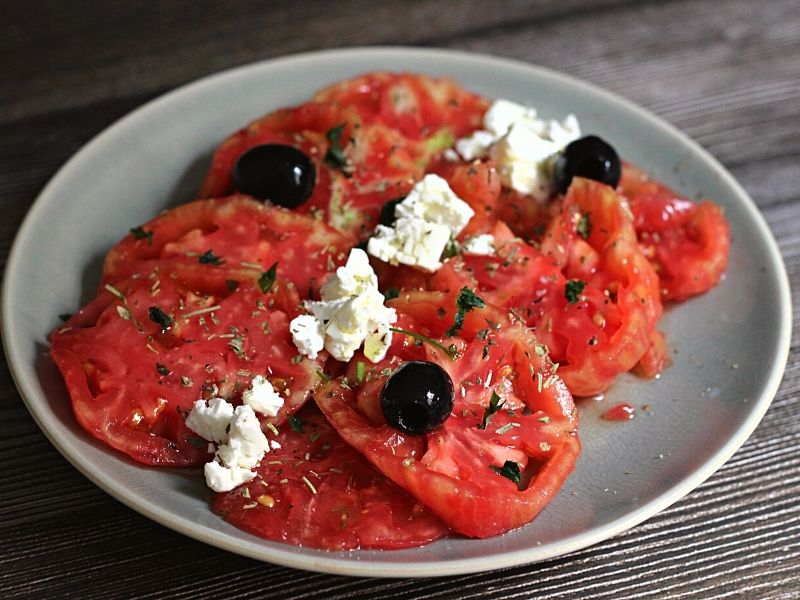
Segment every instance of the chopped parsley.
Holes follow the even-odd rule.
[[[323,383],[326,383],[330,381],[330,377],[320,369],[316,369],[316,373],[320,379]]]
[[[328,130],[326,136],[329,142],[329,146],[324,158],[325,163],[332,168],[344,171],[350,166],[345,151],[345,146],[342,142],[342,135],[347,125],[345,122]]]
[[[388,289],[387,289],[384,295],[385,301],[391,300],[399,297],[400,293],[399,289],[395,288],[390,288]]]
[[[167,376],[171,374],[171,370],[166,366],[165,365],[160,363],[156,363],[156,369],[159,374],[163,376]]]
[[[258,280],[258,284],[262,292],[265,294],[271,291],[275,283],[278,263],[279,262],[275,262],[268,270],[262,273]]]
[[[451,237],[444,250],[442,255],[445,259],[454,257],[458,254],[459,248],[455,240]]]
[[[140,240],[147,239],[148,245],[152,245],[154,232],[143,229],[141,226],[130,229],[130,233],[134,236],[135,239]]]
[[[225,283],[227,288],[230,292],[234,292],[238,289],[239,285],[240,285],[238,281],[230,279],[227,279]]]
[[[222,258],[215,255],[214,254],[211,249],[198,256],[198,261],[202,264],[222,265],[225,262]]]
[[[577,224],[576,229],[579,236],[585,240],[589,238],[592,230],[592,226],[589,213],[584,213],[580,218]]]
[[[298,433],[303,433],[304,429],[304,421],[297,417],[293,415],[288,415],[288,422],[292,430]]]
[[[485,410],[481,424],[477,427],[480,429],[485,430],[489,423],[493,415],[501,409],[504,403],[496,392],[492,390],[489,406]]]
[[[162,331],[166,331],[171,327],[173,323],[173,319],[156,306],[151,306],[149,309],[149,319],[153,322],[161,326]]]
[[[408,336],[421,342],[426,343],[442,351],[446,354],[453,360],[457,360],[459,356],[458,349],[455,344],[451,344],[448,348],[436,340],[418,333],[410,331],[392,327],[390,331]]]
[[[519,484],[521,480],[521,474],[519,464],[513,461],[506,460],[502,467],[498,467],[490,464],[490,468],[500,475],[508,479],[514,483]]]
[[[244,339],[241,335],[237,334],[228,342],[229,349],[231,348],[238,358],[245,358],[244,343]]]
[[[586,283],[580,280],[574,279],[572,280],[568,280],[565,287],[565,297],[571,305],[579,301],[579,296],[583,291],[586,286]]]
[[[485,306],[485,302],[479,297],[472,290],[467,287],[463,287],[460,291],[457,300],[457,311],[455,316],[453,325],[445,332],[445,336],[450,337],[463,328],[465,314],[475,308],[481,308]]]

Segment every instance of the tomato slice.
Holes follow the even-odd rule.
[[[660,278],[662,298],[678,301],[707,291],[719,282],[727,265],[730,242],[729,226],[720,207],[708,201],[693,203],[684,199],[662,184],[652,180],[639,169],[626,164],[620,185],[622,192],[629,200],[640,244],[645,254],[652,262]]]
[[[342,439],[313,405],[308,405],[298,414],[300,432],[284,426],[275,439],[281,446],[269,452],[256,470],[256,478],[230,492],[216,494],[213,505],[216,511],[238,527],[267,539],[329,550],[376,549],[395,549],[422,545],[449,534],[449,529],[411,496],[381,474],[362,456]]]
[[[438,347],[428,344],[418,345],[413,337],[397,333],[387,358],[376,365],[362,364],[360,377],[357,359],[350,363],[347,374],[320,387],[314,396],[319,407],[341,436],[395,483],[408,491],[456,532],[475,537],[489,537],[529,523],[555,494],[572,469],[580,448],[576,432],[577,417],[570,393],[555,372],[544,347],[522,325],[510,323],[502,310],[490,307],[469,311],[457,338],[443,337],[455,315],[456,295],[427,292],[404,293],[391,304],[398,310],[398,328],[433,338],[445,347],[453,344],[461,357],[454,361]],[[421,359],[434,361],[448,371],[456,388],[455,403],[450,416],[440,428],[421,436],[407,435],[385,423],[380,408],[380,390],[389,373],[407,361]],[[481,428],[494,391],[502,400],[502,407]],[[518,469],[521,483],[515,483],[498,472],[512,463]]]
[[[134,277],[148,277],[158,273],[198,293],[221,295],[238,283],[255,282],[275,263],[278,278],[297,288],[301,299],[313,296],[326,275],[345,261],[354,239],[308,216],[258,202],[246,196],[234,196],[229,198],[196,201],[163,213],[124,238],[107,255],[104,265],[103,284]]]
[[[275,290],[265,295],[258,286],[248,281],[223,297],[196,294],[167,277],[128,279],[110,284],[84,309],[51,334],[51,356],[63,374],[77,420],[91,434],[142,463],[167,466],[196,465],[207,459],[207,444],[184,426],[184,414],[198,398],[224,397],[237,403],[255,375],[266,376],[286,401],[276,417],[267,419],[280,424],[306,400],[316,380],[315,374],[327,357],[323,354],[315,360],[293,360],[297,354],[288,327],[300,299],[289,285],[277,285]]]
[[[231,172],[240,155],[253,146],[268,143],[289,144],[305,152],[314,163],[317,171],[317,184],[309,200],[294,210],[299,213],[311,214],[337,228],[361,239],[369,237],[378,221],[381,208],[387,201],[406,195],[427,169],[456,139],[478,127],[486,107],[486,101],[461,89],[452,82],[407,74],[376,73],[339,83],[317,94],[312,102],[274,112],[257,120],[224,141],[214,154],[210,170],[201,189],[201,197],[223,196],[235,192]],[[346,165],[325,159],[332,144],[328,133],[338,129],[339,145],[347,160]]]
[[[618,375],[633,368],[651,345],[651,335],[662,311],[657,276],[637,244],[633,223],[620,196],[610,187],[588,179],[576,178],[569,188],[560,217],[552,221],[541,248],[562,267],[563,278],[554,283],[553,289],[533,309],[528,322],[535,324],[538,338],[549,347],[552,358],[561,364],[559,372],[574,395],[582,396],[593,395],[607,389]]]

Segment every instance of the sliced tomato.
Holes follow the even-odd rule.
[[[455,531],[475,538],[496,535],[530,522],[556,493],[572,469],[579,451],[576,411],[569,392],[555,372],[544,347],[520,324],[512,325],[501,310],[490,307],[469,311],[457,337],[445,337],[445,332],[453,323],[457,295],[425,292],[404,293],[392,303],[398,312],[400,329],[433,338],[442,348],[452,346],[461,356],[454,361],[440,347],[416,340],[411,335],[396,333],[387,358],[374,366],[363,361],[351,361],[347,374],[320,387],[315,394],[315,400],[338,433],[390,479],[409,492]],[[407,435],[385,423],[380,407],[380,391],[389,373],[407,361],[421,359],[437,362],[448,372],[456,387],[455,402],[450,416],[440,428],[420,436]],[[494,392],[502,399],[502,405],[482,427]],[[512,464],[520,473],[520,483],[515,483],[498,472]]]
[[[620,196],[612,188],[591,180],[576,178],[567,193],[561,215],[551,223],[540,248],[562,267],[563,277],[554,283],[552,290],[530,308],[529,323],[535,325],[538,338],[549,347],[552,359],[560,363],[559,373],[576,396],[597,394],[609,387],[618,374],[632,369],[651,345],[650,337],[661,314],[661,307],[657,275],[637,245],[633,224]]]
[[[241,282],[255,282],[276,262],[277,277],[296,287],[301,298],[312,297],[326,275],[345,261],[354,239],[308,216],[263,204],[245,196],[234,196],[229,198],[196,201],[163,213],[127,236],[110,251],[105,260],[103,284],[133,277],[147,277],[154,273],[167,277],[198,293],[221,295],[230,287]]]
[[[395,549],[422,545],[447,535],[450,530],[411,496],[376,470],[368,461],[342,439],[313,405],[309,405],[298,414],[297,431],[287,426],[273,439],[281,445],[266,455],[257,469],[257,477],[232,491],[215,495],[214,508],[229,521],[238,527],[267,539],[329,550],[376,549]]]
[[[660,278],[662,298],[679,301],[691,296],[703,293],[718,283],[727,265],[730,242],[729,228],[721,208],[708,201],[694,203],[684,199],[662,184],[652,180],[639,169],[626,164],[620,186],[622,192],[629,200],[640,245],[653,264]]]
[[[223,397],[237,403],[255,375],[266,376],[286,402],[272,422],[281,423],[304,403],[317,379],[315,374],[326,358],[295,360],[297,353],[289,332],[289,321],[296,312],[299,300],[295,291],[287,285],[277,285],[273,291],[265,295],[258,286],[248,281],[223,297],[200,295],[181,287],[168,276],[154,279],[146,277],[120,281],[103,289],[94,301],[51,335],[51,356],[63,374],[77,420],[92,435],[141,462],[153,465],[174,466],[199,464],[207,458],[207,444],[184,426],[184,415],[198,398]]]

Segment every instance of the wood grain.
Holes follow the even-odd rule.
[[[150,98],[183,83],[224,68],[299,51],[366,44],[410,44],[458,48],[523,59],[581,77],[623,95],[662,116],[705,146],[730,169],[758,203],[782,250],[795,299],[800,291],[800,6],[796,0],[549,1],[540,2],[463,0],[394,2],[343,1],[203,2],[86,1],[69,3],[7,1],[0,10],[0,204],[0,262],[4,267],[15,233],[36,194],[64,161],[107,125]],[[0,366],[0,450],[3,456],[0,501],[0,595],[5,598],[84,597],[192,598],[196,597],[287,598],[800,598],[800,329],[800,308],[795,304],[792,348],[786,374],[772,407],[747,443],[714,476],[681,501],[637,527],[591,548],[544,563],[489,573],[418,581],[359,579],[300,572],[232,555],[189,539],[153,523],[110,498],[71,467],[45,439],[23,407],[4,360]]]

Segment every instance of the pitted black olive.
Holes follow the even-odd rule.
[[[571,142],[556,159],[554,173],[556,185],[560,193],[565,193],[569,186],[573,177],[577,176],[592,179],[614,187],[618,184],[621,174],[621,164],[618,156],[614,148],[597,136],[590,135]]]
[[[277,144],[266,144],[251,148],[240,156],[232,171],[232,179],[237,190],[263,200],[268,200],[283,207],[294,208],[304,203],[313,193],[316,180],[316,167],[307,155],[292,146]]]
[[[454,401],[454,388],[452,380],[447,372],[436,363],[424,361],[411,361],[403,365],[394,372],[385,383],[380,396],[381,408],[386,421],[390,426],[412,435],[420,435],[438,427],[449,417]]]

